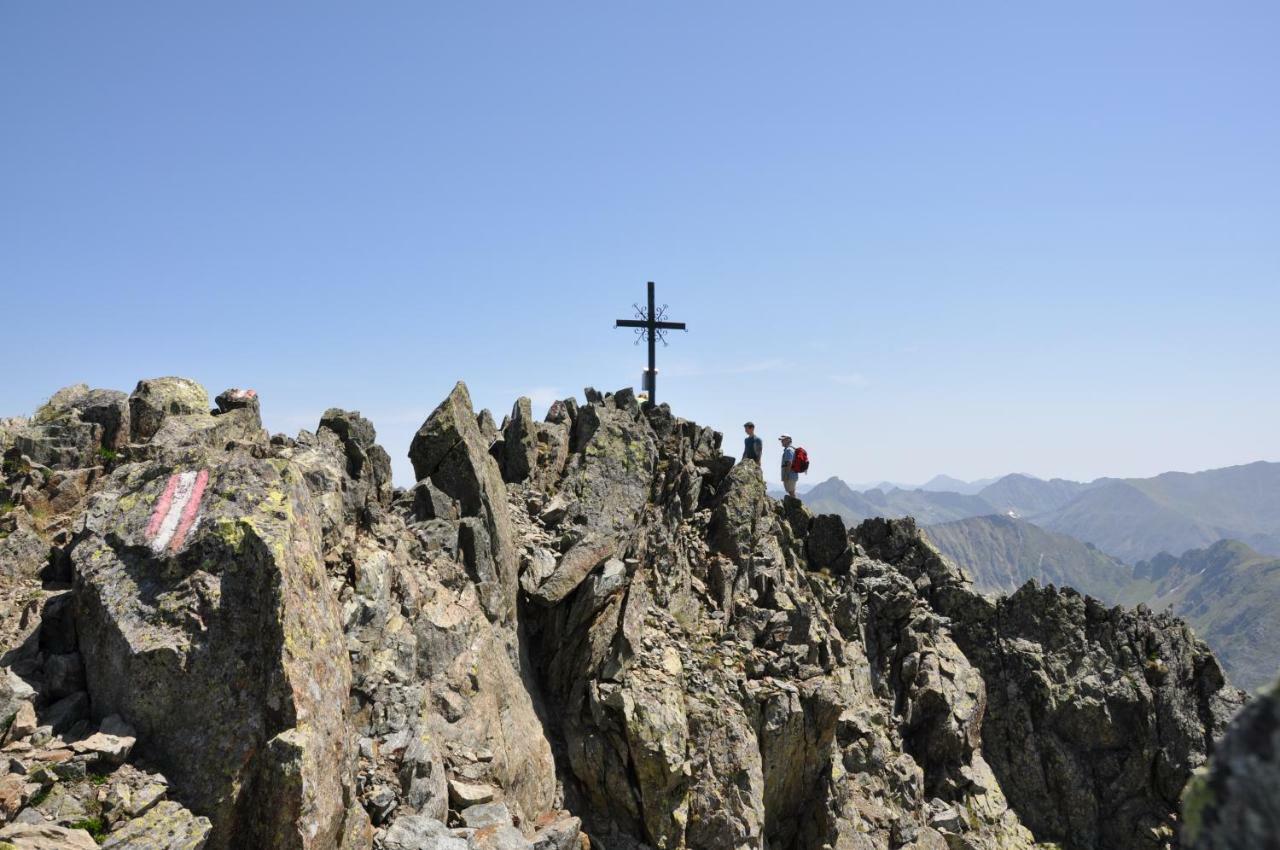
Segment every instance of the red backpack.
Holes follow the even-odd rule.
[[[809,458],[806,450],[802,447],[796,447],[793,459],[791,466],[791,470],[797,473],[802,473],[807,472],[809,465]]]

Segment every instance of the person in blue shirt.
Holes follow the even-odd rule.
[[[762,439],[755,435],[755,426],[753,422],[748,421],[744,425],[746,436],[744,443],[744,452],[742,456],[742,460],[754,460],[758,464],[762,464]]]
[[[792,469],[792,463],[795,457],[795,450],[792,446],[792,437],[787,434],[782,434],[779,439],[783,447],[781,466],[781,479],[787,494],[792,497],[796,497],[796,488],[799,474]]]

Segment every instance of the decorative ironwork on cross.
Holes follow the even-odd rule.
[[[645,373],[645,389],[648,394],[648,406],[656,405],[656,344],[659,340],[666,346],[666,331],[671,330],[687,331],[686,323],[666,321],[667,304],[655,309],[654,283],[650,281],[647,285],[647,308],[641,308],[639,304],[634,305],[637,318],[633,320],[616,319],[615,328],[635,328],[637,345],[642,341],[648,341],[648,368]]]

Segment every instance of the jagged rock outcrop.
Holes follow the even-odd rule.
[[[720,434],[657,409],[644,409],[630,390],[556,402],[541,422],[522,398],[500,429],[459,383],[417,432],[409,449],[417,484],[397,491],[372,423],[351,410],[327,409],[314,432],[266,437],[255,392],[228,389],[214,400],[195,382],[171,378],[141,381],[132,396],[77,387],[61,392],[32,419],[0,422],[7,514],[0,518],[1,710],[12,713],[0,742],[0,820],[17,830],[94,831],[111,846],[210,848],[672,848],[1014,850],[1048,842],[1074,850],[1165,847],[1172,841],[1179,792],[1241,700],[1202,645],[1175,618],[1104,608],[1067,590],[1029,587],[1000,600],[981,596],[904,521],[870,521],[849,532],[837,516],[811,516],[798,499],[770,500],[758,466],[723,456]]]
[[[1074,847],[1160,848],[1175,840],[1178,795],[1194,769],[1204,763],[1231,716],[1243,702],[1243,693],[1229,686],[1213,655],[1180,619],[1144,609],[1109,608],[1070,589],[1040,588],[1031,582],[1009,597],[989,598],[971,591],[968,577],[940,557],[908,521],[867,520],[852,536],[871,556],[893,564],[923,592],[938,613],[950,619],[950,635],[986,684],[987,702],[983,725],[984,753],[1012,803],[1039,838]]]

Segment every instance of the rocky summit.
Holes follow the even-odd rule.
[[[1168,614],[1108,607],[1068,589],[1027,585],[1008,596],[987,597],[919,535],[912,520],[869,519],[856,527],[767,495],[759,467],[724,456],[719,432],[640,404],[630,390],[556,402],[541,422],[522,398],[500,425],[458,385],[418,430],[408,450],[418,482],[407,490],[392,487],[390,457],[360,413],[330,408],[313,432],[268,436],[254,391],[231,389],[215,396],[185,378],[141,380],[132,394],[77,386],[61,390],[29,418],[0,420],[0,848],[384,850],[797,849],[1086,850],[1276,846],[1275,694],[1253,701],[1209,760],[1244,698],[1186,624]]]

